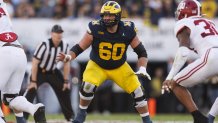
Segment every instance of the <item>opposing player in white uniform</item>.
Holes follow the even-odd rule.
[[[33,115],[36,122],[37,123],[46,123],[45,115],[44,112],[44,108],[45,108],[43,104],[38,104],[34,105],[26,100],[27,99],[22,96],[18,96],[21,86],[25,71],[27,63],[27,61],[25,53],[17,39],[18,38],[16,34],[12,31],[12,25],[6,10],[6,0],[0,0],[0,76],[0,90],[2,94],[2,99],[5,104],[10,106],[14,111],[16,115],[22,117],[23,113],[22,112],[24,111],[29,113]],[[4,123],[4,119],[0,118],[0,123]],[[3,114],[1,110],[0,112],[0,116],[3,117]]]
[[[180,101],[188,110],[192,115],[194,119],[194,123],[208,123],[208,119],[204,115],[200,113],[192,98],[191,94],[189,92],[185,87],[190,87],[197,84],[202,82],[209,77],[213,76],[218,74],[218,68],[217,70],[218,62],[218,32],[215,28],[215,26],[213,22],[209,20],[202,17],[201,14],[201,6],[199,2],[195,0],[184,0],[179,3],[176,14],[177,21],[175,27],[175,34],[178,39],[179,43],[179,47],[175,57],[173,65],[166,79],[163,83],[163,91],[172,91]],[[190,51],[191,50],[195,51],[200,57],[180,71],[186,61]]]

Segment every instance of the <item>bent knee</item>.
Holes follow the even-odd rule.
[[[139,87],[131,94],[135,101],[135,104],[134,104],[136,108],[139,107],[143,107],[147,105],[147,102],[145,97],[144,90],[142,87]]]
[[[92,100],[94,98],[94,94],[96,90],[97,86],[88,82],[83,82],[81,87],[80,90],[80,98],[84,99],[85,100]]]

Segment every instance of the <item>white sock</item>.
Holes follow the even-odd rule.
[[[209,114],[215,117],[216,116],[218,115],[218,99],[217,97],[211,108]]]
[[[14,112],[15,116],[18,117],[23,117],[23,112],[17,113]]]
[[[27,100],[25,97],[21,96],[18,96],[12,100],[11,101],[9,104],[11,108],[22,112],[27,112],[31,114],[31,115],[35,115],[34,114],[39,107],[43,106],[43,104],[37,104],[35,105],[31,103],[28,101]]]

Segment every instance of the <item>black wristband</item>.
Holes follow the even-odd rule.
[[[64,80],[64,83],[68,83],[69,80]]]
[[[35,81],[31,79],[31,82],[36,83],[38,81]]]
[[[134,48],[134,52],[138,55],[138,58],[142,57],[146,57],[147,59],[147,52],[145,48],[144,47],[140,41],[140,44]]]

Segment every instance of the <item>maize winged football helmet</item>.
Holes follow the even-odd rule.
[[[101,18],[101,23],[106,26],[109,27],[116,25],[121,19],[121,8],[119,4],[117,2],[113,1],[109,1],[105,3],[102,7],[100,12]],[[113,20],[103,19],[104,15],[115,15],[115,19]]]

